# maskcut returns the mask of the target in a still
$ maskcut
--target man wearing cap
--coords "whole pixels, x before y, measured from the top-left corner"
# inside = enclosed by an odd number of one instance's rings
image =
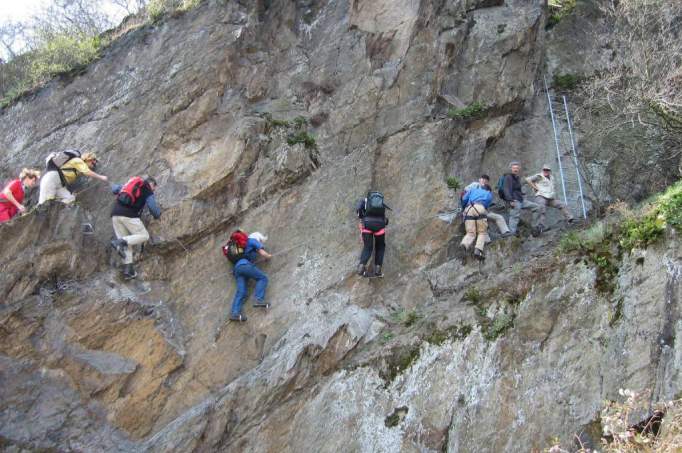
[[[538,217],[537,228],[540,233],[546,229],[545,224],[545,215],[547,207],[552,207],[560,210],[569,223],[573,222],[573,217],[564,203],[556,199],[555,195],[554,181],[551,176],[551,167],[548,165],[543,165],[541,173],[526,178],[526,182],[532,187],[535,192],[535,200],[538,206]]]
[[[54,167],[49,166],[40,183],[39,205],[49,200],[55,199],[64,203],[71,203],[75,200],[75,196],[71,192],[68,187],[74,184],[80,175],[82,175],[100,180],[106,182],[108,178],[95,172],[97,161],[95,153],[89,152],[82,155],[82,157],[73,157],[81,155],[76,151],[65,151],[67,152],[55,153],[48,156],[48,160],[61,158],[67,161],[61,165]]]

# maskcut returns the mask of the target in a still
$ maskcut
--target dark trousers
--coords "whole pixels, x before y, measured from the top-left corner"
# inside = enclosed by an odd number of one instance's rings
[[[362,233],[362,238],[364,246],[360,259],[360,261],[363,265],[367,264],[369,259],[372,254],[373,248],[375,248],[375,265],[380,266],[383,264],[383,260],[385,249],[385,235],[376,236],[371,233]]]

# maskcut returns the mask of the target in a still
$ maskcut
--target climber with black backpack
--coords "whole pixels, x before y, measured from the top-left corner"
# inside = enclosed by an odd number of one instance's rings
[[[111,191],[117,196],[111,213],[113,228],[117,239],[111,240],[111,245],[123,259],[123,275],[125,279],[133,279],[137,276],[133,264],[132,246],[144,244],[150,237],[141,219],[142,211],[146,207],[155,219],[160,219],[161,212],[156,200],[154,193],[157,187],[157,183],[155,179],[149,176],[142,177],[134,176],[125,184],[114,184]]]
[[[368,277],[383,277],[382,268],[385,249],[385,229],[388,224],[388,220],[386,217],[386,209],[392,209],[384,203],[384,196],[381,192],[375,191],[369,191],[366,198],[359,200],[356,206],[356,212],[359,219],[359,227],[363,243],[363,248],[357,270],[358,275]],[[372,254],[374,248],[374,268],[372,273],[367,272],[366,265]]]
[[[70,189],[81,175],[107,182],[108,178],[95,172],[97,161],[95,153],[89,152],[81,155],[80,151],[74,150],[67,150],[51,153],[47,156],[45,173],[40,182],[39,205],[44,203],[49,200],[54,199],[67,204],[74,202],[75,198]]]
[[[253,308],[269,308],[269,303],[265,302],[265,295],[268,283],[268,278],[265,273],[256,266],[258,256],[269,259],[273,256],[264,250],[263,243],[267,240],[266,236],[258,232],[254,232],[247,236],[245,232],[238,230],[232,233],[227,243],[223,247],[223,253],[234,266],[233,271],[237,287],[231,308],[230,321],[246,322],[247,318],[242,312],[242,307],[248,295],[248,279],[256,280]]]

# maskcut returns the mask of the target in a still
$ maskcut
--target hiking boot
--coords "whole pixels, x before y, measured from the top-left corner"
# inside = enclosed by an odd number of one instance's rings
[[[247,317],[243,314],[239,314],[237,315],[230,315],[230,321],[244,322],[247,321]]]
[[[375,265],[374,272],[374,276],[377,277],[383,277],[382,268],[382,266],[380,265]]]
[[[137,274],[134,268],[133,264],[125,264],[123,270],[123,275],[124,279],[128,280],[133,279],[137,277]]]
[[[122,258],[125,258],[126,250],[128,244],[127,243],[124,239],[115,239],[110,242],[112,249],[113,247]]]
[[[473,254],[475,258],[482,261],[485,259],[485,255],[483,251],[479,249],[475,249]]]
[[[357,270],[357,274],[360,276],[364,276],[365,274],[365,265],[361,263],[358,266]]]
[[[266,308],[266,309],[270,307],[270,304],[263,301],[257,300],[251,305],[255,308]]]

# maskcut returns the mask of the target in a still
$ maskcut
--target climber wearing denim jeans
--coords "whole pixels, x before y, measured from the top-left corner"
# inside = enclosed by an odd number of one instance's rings
[[[241,313],[243,304],[248,294],[248,280],[253,278],[256,282],[255,291],[255,297],[256,301],[252,306],[266,308],[270,305],[265,302],[265,294],[268,283],[268,278],[255,264],[256,259],[261,256],[267,259],[273,257],[263,249],[263,244],[268,238],[262,234],[257,232],[249,235],[246,247],[244,251],[244,258],[240,259],[234,266],[233,273],[235,277],[237,289],[233,301],[231,311],[230,320],[235,321],[246,321],[247,317]]]

